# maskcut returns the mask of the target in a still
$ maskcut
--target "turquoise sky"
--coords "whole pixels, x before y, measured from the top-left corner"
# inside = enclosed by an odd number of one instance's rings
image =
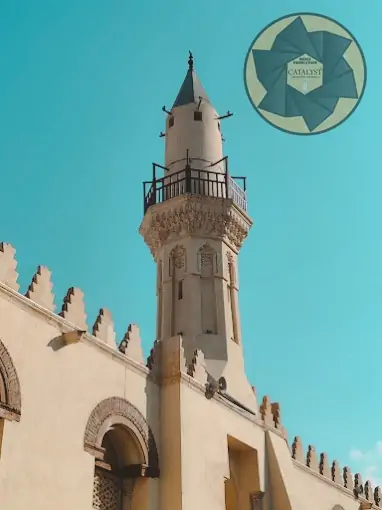
[[[382,250],[381,95],[382,71],[378,39],[382,9],[381,0],[275,0],[271,2],[200,0],[182,3],[176,0],[134,2],[118,0],[2,0],[0,11],[0,143],[1,195],[0,238],[16,246],[23,293],[39,263],[48,266],[53,272],[54,289],[58,306],[69,286],[80,286],[85,293],[90,328],[101,305],[112,310],[119,340],[130,322],[139,323],[147,353],[154,339],[155,303],[155,268],[150,254],[137,232],[142,216],[142,181],[150,178],[152,161],[163,163],[164,141],[158,135],[164,128],[163,104],[171,107],[186,72],[189,48],[194,52],[197,73],[219,112],[234,111],[235,116],[224,122],[225,153],[230,156],[231,173],[248,176],[249,210],[256,223],[240,255],[241,304],[247,371],[260,396],[267,394],[281,403],[284,421],[291,437],[297,434],[340,462],[382,478],[381,418],[382,290]],[[300,11],[318,12],[337,19],[355,35],[364,50],[368,65],[368,85],[361,105],[345,124],[327,134],[301,138],[273,129],[254,112],[245,94],[242,72],[246,52],[257,33],[277,17]]]

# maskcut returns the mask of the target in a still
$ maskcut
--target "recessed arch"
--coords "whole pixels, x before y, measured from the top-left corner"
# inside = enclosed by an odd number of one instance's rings
[[[118,397],[110,397],[100,402],[93,410],[88,420],[85,431],[84,444],[85,450],[97,458],[102,458],[103,451],[102,442],[106,433],[116,426],[122,426],[129,430],[136,441],[137,445],[141,452],[144,463],[148,468],[148,476],[153,477],[159,477],[159,463],[157,447],[153,434],[145,418],[136,407],[125,399]]]
[[[0,339],[0,418],[7,419],[13,421],[19,421],[21,416],[21,395],[19,379],[12,359],[7,349]]]

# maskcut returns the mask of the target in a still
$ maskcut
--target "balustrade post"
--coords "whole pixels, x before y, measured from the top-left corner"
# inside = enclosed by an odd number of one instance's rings
[[[229,197],[229,192],[230,180],[228,168],[228,157],[226,157],[225,160],[225,198],[228,199]]]
[[[188,164],[185,169],[185,189],[186,193],[191,193],[191,169]]]

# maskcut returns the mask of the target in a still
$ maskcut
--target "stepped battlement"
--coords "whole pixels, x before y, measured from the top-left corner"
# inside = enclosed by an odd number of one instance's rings
[[[300,438],[296,436],[291,447],[291,454],[293,459],[299,464],[309,469],[309,471],[343,488],[353,494],[362,503],[369,503],[378,507],[382,506],[381,496],[382,490],[379,486],[373,488],[370,480],[363,483],[361,474],[357,473],[352,475],[350,467],[346,466],[341,470],[338,460],[334,460],[330,462],[326,453],[317,454],[315,447],[309,444],[305,453]]]
[[[69,287],[58,313],[56,309],[50,270],[44,266],[38,266],[24,297],[60,318],[72,324],[75,330],[102,342],[148,370],[148,376],[159,384],[166,378],[167,363],[163,359],[171,359],[173,370],[175,357],[179,377],[189,377],[201,389],[208,386],[208,376],[203,352],[199,349],[195,350],[191,360],[187,361],[184,352],[181,335],[175,338],[164,348],[161,342],[155,342],[145,363],[142,349],[139,328],[136,324],[130,324],[121,341],[117,342],[112,315],[108,309],[101,308],[92,327],[88,328],[83,292],[79,288]],[[367,505],[382,507],[382,491],[381,487],[372,487],[371,481],[363,482],[360,473],[353,474],[347,465],[342,470],[337,460],[330,462],[326,453],[317,453],[315,447],[310,444],[305,452],[301,440],[297,435],[289,449],[295,464],[323,480],[341,488]],[[16,251],[12,245],[2,242],[0,246],[0,283],[19,293]],[[259,408],[259,415],[254,419],[258,424],[279,434],[288,442],[286,431],[282,423],[280,404],[272,401],[265,395]]]
[[[137,363],[144,365],[144,358],[142,352],[140,335],[138,326],[130,323],[122,340],[118,343],[116,337],[112,315],[109,310],[101,307],[92,327],[88,328],[87,315],[85,310],[84,295],[80,288],[73,287],[69,288],[64,298],[59,313],[56,312],[55,298],[50,270],[44,266],[38,266],[25,295],[30,301],[72,324],[78,332],[87,333],[123,354]],[[19,293],[20,287],[18,283],[17,261],[15,257],[16,251],[12,245],[2,242],[0,246],[0,283]]]

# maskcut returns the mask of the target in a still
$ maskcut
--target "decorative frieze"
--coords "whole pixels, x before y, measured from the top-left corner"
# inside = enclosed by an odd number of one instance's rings
[[[216,200],[206,197],[188,196],[155,206],[148,210],[140,228],[140,232],[155,258],[158,250],[162,245],[172,239],[176,239],[186,235],[192,235],[226,240],[235,250],[239,250],[248,234],[252,222],[234,206],[231,200]]]

